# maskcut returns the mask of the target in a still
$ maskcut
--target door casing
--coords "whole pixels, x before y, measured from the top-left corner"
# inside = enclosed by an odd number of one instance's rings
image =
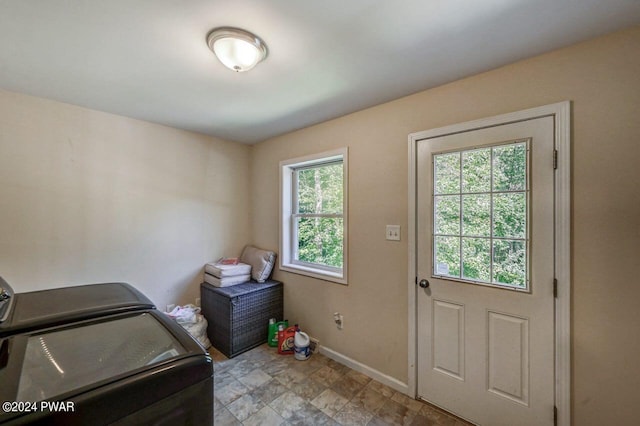
[[[555,232],[554,240],[556,264],[554,274],[557,281],[557,296],[555,302],[555,404],[557,411],[557,425],[564,426],[571,425],[571,399],[570,386],[571,382],[570,345],[571,340],[570,313],[571,294],[570,259],[571,200],[570,195],[570,141],[571,137],[570,114],[570,100],[548,105],[410,134],[408,138],[408,201],[408,250],[409,254],[408,275],[408,395],[415,398],[417,394],[417,370],[416,366],[417,348],[417,301],[416,292],[417,262],[416,220],[417,198],[417,142],[423,139],[443,136],[532,119],[551,116],[554,120],[554,141],[556,156],[554,210]]]

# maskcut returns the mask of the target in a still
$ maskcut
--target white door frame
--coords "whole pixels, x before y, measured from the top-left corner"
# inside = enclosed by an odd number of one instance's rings
[[[554,143],[557,154],[557,170],[555,170],[554,218],[555,222],[555,277],[557,281],[557,297],[555,301],[555,404],[557,411],[557,424],[561,426],[569,426],[571,422],[571,399],[570,306],[571,287],[570,272],[570,222],[571,218],[570,177],[570,141],[571,137],[570,114],[570,100],[558,103],[534,108],[410,134],[408,140],[409,159],[408,192],[408,249],[409,255],[408,280],[408,390],[411,397],[417,397],[417,370],[416,366],[417,348],[417,302],[416,291],[417,263],[416,219],[417,199],[417,143],[421,140],[543,117],[551,115],[554,119]]]

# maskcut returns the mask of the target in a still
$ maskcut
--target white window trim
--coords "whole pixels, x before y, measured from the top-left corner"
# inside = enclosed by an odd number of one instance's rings
[[[280,193],[280,212],[279,247],[280,251],[279,262],[279,269],[285,271],[347,285],[348,281],[348,147],[282,161],[279,165]],[[295,260],[294,252],[295,248],[294,241],[295,228],[292,221],[294,196],[293,191],[293,173],[296,168],[338,160],[342,160],[343,168],[343,265],[341,272],[338,268],[325,267]]]

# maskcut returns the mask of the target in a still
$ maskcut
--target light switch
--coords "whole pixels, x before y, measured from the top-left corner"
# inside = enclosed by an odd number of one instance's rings
[[[401,232],[401,228],[400,225],[386,225],[386,240],[389,240],[400,241]]]

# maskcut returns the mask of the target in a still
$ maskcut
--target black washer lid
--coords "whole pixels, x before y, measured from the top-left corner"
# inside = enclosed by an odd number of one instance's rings
[[[155,309],[153,302],[132,286],[126,283],[101,283],[52,289],[16,294],[9,300],[13,300],[13,304],[6,320],[0,324],[0,337],[21,332],[63,324],[79,320],[99,317],[115,313],[147,309]]]

